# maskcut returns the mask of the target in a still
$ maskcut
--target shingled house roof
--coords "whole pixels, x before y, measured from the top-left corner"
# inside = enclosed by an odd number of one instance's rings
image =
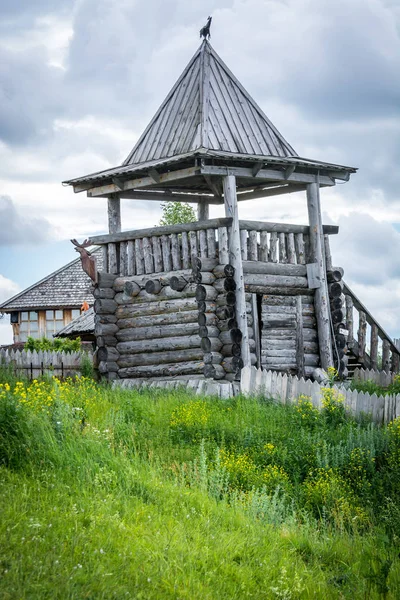
[[[54,337],[72,337],[81,335],[86,334],[94,334],[94,309],[95,308],[91,307],[69,323],[66,326],[56,333]]]
[[[91,291],[91,281],[87,274],[82,270],[80,257],[71,262],[16,295],[10,299],[0,304],[0,312],[8,312],[22,310],[37,310],[49,308],[79,308],[83,302],[93,303],[93,297]],[[102,251],[98,248],[91,253],[96,257],[98,271],[102,269]]]

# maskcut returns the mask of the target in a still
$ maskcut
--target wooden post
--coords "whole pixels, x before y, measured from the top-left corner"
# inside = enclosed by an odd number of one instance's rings
[[[209,205],[207,202],[203,201],[203,202],[198,203],[197,207],[198,221],[208,220],[209,218]]]
[[[110,234],[115,233],[121,232],[121,220],[120,199],[117,194],[113,194],[108,197],[108,216],[109,232]]]
[[[332,340],[331,333],[329,301],[326,277],[326,268],[323,247],[323,237],[322,222],[319,189],[319,184],[315,183],[307,184],[307,200],[310,230],[310,254],[311,262],[317,263],[317,273],[320,280],[320,287],[315,290],[315,309],[317,320],[318,332],[319,350],[322,368],[325,369],[333,365]]]
[[[224,199],[226,216],[233,219],[229,238],[229,262],[235,269],[234,277],[236,284],[236,312],[238,327],[242,333],[241,351],[244,367],[251,366],[251,362],[247,321],[246,306],[241,248],[237,198],[236,191],[236,179],[234,175],[223,176]]]

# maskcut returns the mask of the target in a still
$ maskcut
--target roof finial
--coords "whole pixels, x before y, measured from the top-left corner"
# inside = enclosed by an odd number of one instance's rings
[[[208,39],[211,37],[210,30],[212,18],[210,15],[207,20],[207,22],[205,26],[204,25],[200,31],[200,38],[203,37],[204,39]]]

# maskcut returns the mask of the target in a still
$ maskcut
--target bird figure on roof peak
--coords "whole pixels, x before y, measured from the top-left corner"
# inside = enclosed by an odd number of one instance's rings
[[[212,19],[212,18],[210,15],[207,20],[207,22],[205,26],[204,25],[200,31],[200,38],[203,37],[204,39],[208,39],[211,37],[210,30]]]

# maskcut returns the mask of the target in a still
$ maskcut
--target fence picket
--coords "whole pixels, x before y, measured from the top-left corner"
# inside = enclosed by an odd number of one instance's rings
[[[0,365],[11,366],[15,374],[20,374],[25,376],[29,379],[34,379],[46,374],[51,375],[62,376],[62,365],[64,365],[64,375],[67,371],[71,375],[78,374],[80,370],[80,364],[83,353],[79,352],[70,353],[51,351],[10,350],[4,349],[0,349]],[[87,353],[90,359],[94,358],[92,353]]]

